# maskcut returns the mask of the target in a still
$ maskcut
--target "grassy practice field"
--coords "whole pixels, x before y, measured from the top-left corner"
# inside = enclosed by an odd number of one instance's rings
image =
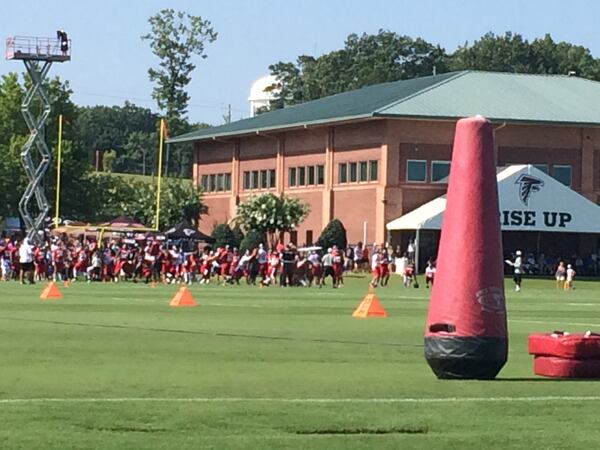
[[[241,286],[192,286],[191,291],[199,305],[195,308],[169,308],[168,301],[179,286],[160,286],[154,289],[142,284],[75,284],[61,290],[65,298],[55,301],[40,301],[41,285],[23,287],[15,283],[0,283],[0,448],[148,448],[355,449],[441,448],[445,449],[520,448],[596,448],[600,439],[597,412],[600,401],[599,383],[591,381],[557,381],[534,376],[526,346],[527,333],[560,329],[571,331],[600,330],[600,282],[577,281],[574,292],[557,291],[552,280],[525,280],[522,293],[515,293],[507,279],[510,340],[509,360],[496,381],[438,381],[423,359],[422,337],[429,290],[404,288],[395,277],[390,286],[376,291],[390,317],[383,319],[353,319],[351,313],[366,291],[367,279],[348,277],[342,289],[264,288]]]

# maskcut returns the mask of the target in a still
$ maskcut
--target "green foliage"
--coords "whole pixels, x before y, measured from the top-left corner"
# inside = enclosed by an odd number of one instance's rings
[[[240,252],[243,253],[247,250],[251,250],[258,247],[262,243],[266,243],[265,235],[259,231],[254,229],[250,229],[246,234],[242,240],[240,244]]]
[[[240,241],[238,241],[236,236],[231,228],[226,224],[218,224],[213,230],[211,236],[214,240],[214,244],[213,245],[215,248],[220,247],[224,247],[228,245],[232,248],[239,247]]]
[[[470,46],[466,44],[458,49],[451,57],[449,67],[453,70],[463,70],[467,69],[522,73],[553,74],[561,74],[565,75],[572,71],[581,76],[592,79],[600,80],[600,60],[593,57],[587,48],[564,42],[556,43],[549,34],[529,42],[517,33],[507,32],[502,36],[496,35],[490,32],[481,37]]]
[[[239,224],[236,224],[233,229],[232,231],[233,231],[235,237],[236,247],[240,246],[242,241],[244,238],[244,233],[243,233]]]
[[[113,170],[114,162],[116,158],[116,151],[112,150],[109,150],[102,153],[102,159],[103,171],[111,173]]]
[[[156,180],[152,183],[100,173],[90,176],[92,195],[95,199],[97,214],[88,216],[86,220],[101,221],[110,219],[122,214],[132,217],[147,226],[153,226],[155,221],[156,191],[157,187]],[[200,215],[206,213],[207,209],[203,203],[201,191],[186,180],[165,177],[162,181],[161,192],[160,215],[159,229],[165,229],[186,218],[195,223]],[[185,216],[191,212],[198,213],[193,217]]]
[[[88,161],[92,161],[97,150],[103,151],[115,149],[116,153],[113,169],[118,172],[141,173],[156,173],[156,157],[158,146],[158,132],[157,125],[160,118],[148,109],[139,107],[126,101],[124,107],[114,106],[96,106],[79,108],[76,123],[79,141],[84,148]]]
[[[549,34],[529,42],[517,33],[507,32],[501,37],[489,32],[469,46],[468,42],[449,55],[440,46],[429,43],[422,39],[399,35],[390,31],[380,30],[376,35],[348,35],[343,48],[317,57],[300,55],[295,63],[281,62],[269,66],[271,73],[278,77],[278,83],[268,88],[274,92],[275,98],[271,103],[271,110],[375,84],[430,75],[435,71],[439,73],[460,70],[479,70],[539,74],[568,74],[571,70],[580,76],[600,81],[600,59],[593,57],[587,48],[564,42],[555,42]]]
[[[213,29],[210,22],[199,16],[194,16],[181,11],[175,11],[171,9],[163,9],[157,14],[149,18],[151,32],[144,35],[141,39],[149,41],[152,52],[160,59],[159,68],[150,68],[148,72],[150,80],[156,84],[152,94],[159,108],[165,112],[171,134],[181,133],[181,120],[186,113],[190,96],[185,90],[191,79],[191,73],[196,67],[192,60],[194,56],[206,58],[205,45],[216,40],[217,34]]]
[[[334,219],[328,223],[328,224],[323,230],[319,238],[316,243],[317,246],[321,246],[325,250],[334,246],[335,245],[340,249],[346,248],[347,244],[347,239],[346,230],[341,221]]]
[[[262,234],[268,234],[271,247],[275,245],[281,232],[292,231],[300,224],[309,213],[309,206],[296,198],[283,195],[279,196],[269,193],[258,196],[252,197],[238,206],[236,216],[236,222],[241,225],[248,234],[251,230],[255,230]]]
[[[446,67],[446,53],[441,47],[431,44],[420,38],[415,39],[388,31],[381,30],[375,35],[348,35],[343,49],[330,52],[317,58],[305,55],[298,56],[296,63],[280,62],[269,66],[271,73],[279,78],[278,86],[272,86],[276,99],[271,105],[273,109],[355,89],[374,84],[417,77],[431,74],[435,65],[437,72],[443,72]]]

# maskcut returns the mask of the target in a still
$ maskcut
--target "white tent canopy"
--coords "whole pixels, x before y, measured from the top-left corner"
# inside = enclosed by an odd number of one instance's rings
[[[550,176],[531,165],[514,165],[501,170],[497,175],[500,210],[501,230],[506,231],[535,231],[585,233],[600,233],[600,207]],[[441,230],[446,201],[445,196],[441,196],[402,216],[388,223],[386,227],[389,231],[404,230]]]

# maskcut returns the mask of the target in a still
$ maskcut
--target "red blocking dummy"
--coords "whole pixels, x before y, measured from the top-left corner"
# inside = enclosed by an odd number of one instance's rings
[[[508,346],[503,276],[502,246],[496,176],[496,158],[494,150],[492,125],[485,118],[479,116],[458,120],[456,128],[447,195],[447,203],[443,221],[437,263],[436,279],[431,293],[425,335],[425,358],[438,378],[474,379],[493,379],[506,362]]]

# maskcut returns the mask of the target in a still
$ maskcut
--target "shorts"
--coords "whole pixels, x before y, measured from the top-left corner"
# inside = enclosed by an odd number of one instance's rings
[[[333,267],[331,266],[325,266],[324,269],[324,277],[330,276],[333,277],[334,275]]]
[[[521,274],[514,274],[513,279],[514,282],[517,283],[521,283],[522,279],[522,278]]]
[[[33,262],[28,262],[24,263],[20,263],[20,265],[21,269],[25,272],[34,270],[33,269]]]

